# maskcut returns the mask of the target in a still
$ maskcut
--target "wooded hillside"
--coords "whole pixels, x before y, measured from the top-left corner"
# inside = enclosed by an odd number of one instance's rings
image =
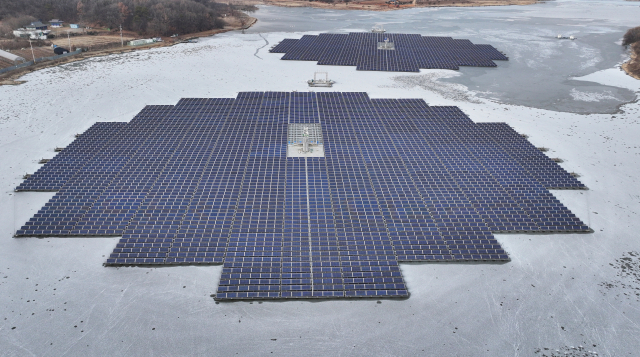
[[[121,24],[125,30],[130,30],[146,35],[154,36],[191,33],[209,30],[223,27],[225,15],[239,15],[237,10],[254,11],[256,7],[221,4],[210,0],[18,0],[0,0],[0,35],[5,36],[12,30],[37,19],[45,23],[52,19],[59,19],[68,23],[81,23],[85,25],[116,28]]]

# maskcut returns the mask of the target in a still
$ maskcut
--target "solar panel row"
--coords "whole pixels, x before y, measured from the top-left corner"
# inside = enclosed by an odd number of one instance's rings
[[[461,66],[472,66],[495,67],[493,60],[508,60],[508,58],[490,45],[475,45],[468,40],[459,40],[448,37],[432,37],[415,34],[371,33],[325,34],[315,35],[304,35],[300,40],[290,39],[285,39],[271,50],[272,53],[286,53],[281,59],[286,60],[297,60],[316,61],[320,65],[333,65],[356,66],[358,70],[413,72],[419,72],[419,68],[430,69],[434,68],[445,69],[457,69]],[[393,44],[393,50],[385,50],[386,46],[378,46],[387,42]]]
[[[586,187],[573,176],[559,166],[523,137],[510,127],[504,123],[480,123],[478,125],[518,162],[525,168],[533,166],[536,170],[528,170],[528,173],[544,186],[548,189],[586,189]]]
[[[183,99],[174,107],[147,107],[129,123],[111,126],[99,122],[43,167],[38,181],[28,179],[17,189],[40,188],[39,181],[56,183],[60,187],[57,195],[17,232],[17,236],[82,236],[123,235],[106,265],[183,264],[224,264],[216,299],[357,297],[376,296],[400,297],[408,295],[397,261],[509,260],[492,232],[584,232],[590,230],[547,191],[545,187],[581,188],[585,187],[504,123],[475,124],[456,107],[429,107],[424,101],[411,99],[369,99],[366,93],[243,92],[235,99]],[[286,158],[287,129],[290,124],[321,124],[326,157]],[[85,148],[91,157],[78,159]],[[61,171],[67,176],[49,175]]]

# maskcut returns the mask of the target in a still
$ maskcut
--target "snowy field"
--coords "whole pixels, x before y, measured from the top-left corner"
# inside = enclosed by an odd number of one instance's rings
[[[626,55],[617,42],[627,28],[640,25],[640,3],[620,1],[559,1],[525,7],[429,10],[421,9],[382,13],[348,12],[264,7],[255,14],[261,21],[245,34],[230,33],[172,47],[90,59],[28,74],[23,85],[0,88],[0,356],[80,356],[303,355],[545,356],[637,356],[640,349],[640,183],[640,102],[640,83],[618,69]],[[578,174],[589,191],[552,191],[569,209],[594,230],[594,234],[496,235],[513,261],[505,264],[405,264],[401,265],[411,296],[405,300],[274,301],[217,303],[209,296],[216,292],[221,266],[142,268],[107,268],[102,266],[118,238],[16,238],[11,237],[53,194],[13,191],[25,174],[37,171],[39,159],[54,157],[54,147],[64,147],[96,121],[128,121],[147,104],[174,104],[182,97],[234,97],[240,91],[308,91],[306,81],[323,69],[338,83],[330,91],[367,91],[372,98],[422,98],[432,105],[457,105],[475,121],[507,122],[537,146],[551,148],[547,155],[563,159],[562,167]],[[352,67],[323,67],[312,62],[282,61],[267,49],[284,38],[329,31],[366,30],[379,21],[391,31],[452,36],[495,45],[512,58],[493,69],[423,70],[419,73],[361,72]],[[548,38],[517,22],[549,25]],[[551,38],[559,33],[580,37],[572,43]],[[307,15],[308,21],[284,22],[298,11]],[[331,17],[344,18],[344,22],[319,21]],[[548,99],[549,90],[563,103]],[[571,62],[576,71],[564,71]]]

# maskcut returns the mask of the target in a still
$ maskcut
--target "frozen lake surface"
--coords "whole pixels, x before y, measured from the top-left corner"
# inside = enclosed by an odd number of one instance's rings
[[[497,60],[498,68],[461,67],[460,75],[444,80],[453,83],[461,83],[482,97],[506,103],[553,110],[580,113],[615,113],[620,104],[635,100],[635,93],[626,89],[594,83],[573,81],[569,79],[612,67],[629,57],[620,43],[620,34],[637,25],[637,11],[623,11],[630,8],[628,2],[592,2],[550,2],[532,6],[485,7],[473,8],[423,8],[386,12],[335,11],[306,8],[262,8],[257,17],[261,20],[246,33],[283,31],[288,32],[298,31],[343,32],[368,30],[375,24],[381,24],[390,33],[417,33],[427,36],[446,36],[470,40],[474,43],[488,43],[502,51],[511,59],[507,62]],[[577,37],[576,41],[556,39],[557,34]]]
[[[235,32],[172,47],[90,59],[28,74],[23,85],[0,87],[0,214],[0,356],[243,355],[275,355],[582,356],[593,350],[600,356],[635,356],[640,348],[640,244],[637,233],[640,229],[639,161],[640,103],[635,101],[640,89],[640,82],[625,75],[617,66],[628,57],[618,44],[624,32],[640,19],[639,3],[620,1],[559,1],[523,7],[417,9],[382,13],[263,7],[255,15],[261,20],[245,34]],[[209,295],[215,293],[222,267],[106,268],[102,266],[118,238],[15,238],[11,237],[53,194],[13,191],[24,174],[37,171],[39,159],[53,157],[55,147],[64,147],[96,121],[128,121],[147,104],[175,104],[181,97],[234,97],[240,91],[308,91],[306,81],[322,69],[337,83],[329,91],[367,91],[372,98],[422,98],[432,105],[457,105],[476,122],[506,122],[528,137],[533,144],[550,148],[549,156],[563,159],[562,167],[579,174],[588,191],[552,191],[572,211],[596,232],[592,234],[538,235],[496,235],[513,261],[505,264],[402,264],[411,297],[403,300],[355,300],[215,303]],[[281,55],[267,53],[269,47],[286,37],[298,38],[307,33],[366,30],[381,22],[389,31],[449,36],[495,45],[511,58],[494,69],[464,68],[459,71],[423,70],[419,73],[359,72],[353,67],[325,67],[309,62],[279,60]],[[578,36],[576,41],[554,39],[557,34]]]

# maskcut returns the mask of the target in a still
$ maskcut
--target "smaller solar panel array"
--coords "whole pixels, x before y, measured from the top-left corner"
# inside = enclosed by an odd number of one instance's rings
[[[495,67],[493,60],[508,60],[508,58],[490,45],[476,45],[467,40],[460,40],[447,37],[434,37],[415,34],[371,33],[364,33],[304,35],[300,40],[290,39],[285,39],[269,51],[275,53],[286,53],[281,59],[286,60],[295,60],[316,61],[320,65],[332,65],[357,66],[357,70],[412,72],[419,72],[419,68],[430,69],[452,69],[457,70],[461,66]],[[394,45],[394,50],[379,49],[378,45],[386,40]]]

